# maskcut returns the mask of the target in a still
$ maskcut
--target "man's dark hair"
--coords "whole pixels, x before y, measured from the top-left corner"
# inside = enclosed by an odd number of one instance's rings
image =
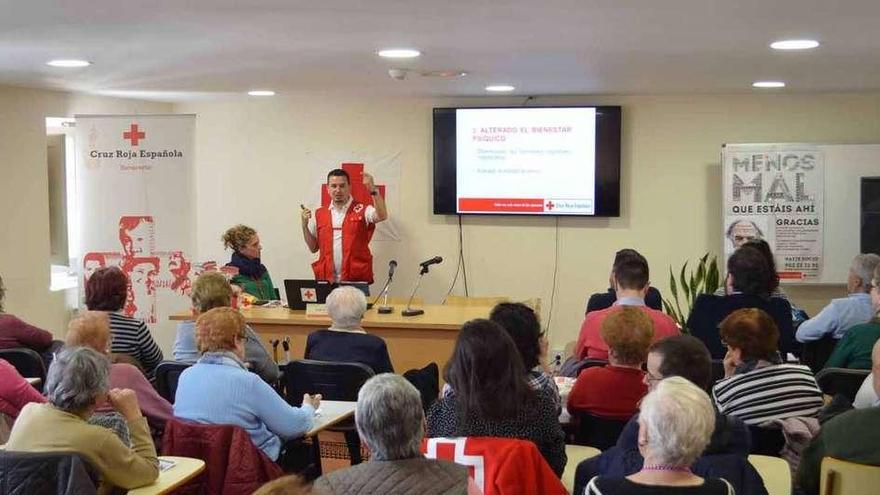
[[[344,177],[349,184],[351,184],[351,180],[349,174],[345,170],[336,168],[330,171],[327,176],[328,184],[331,177]]]
[[[734,289],[745,294],[768,298],[778,282],[777,274],[771,270],[764,254],[758,249],[749,245],[743,245],[734,252],[727,261],[727,272],[732,276]]]
[[[500,303],[494,307],[490,314],[490,320],[504,328],[513,340],[521,356],[526,370],[530,370],[539,364],[541,331],[538,319],[534,311],[526,305],[521,303]]]
[[[629,248],[624,248],[616,252],[612,267],[612,271],[622,262],[628,259],[635,257],[641,257],[641,254],[637,251],[633,249]]]
[[[660,340],[651,345],[648,352],[659,354],[662,360],[659,370],[663,378],[674,376],[680,376],[690,381],[702,389],[708,391],[712,386],[712,366],[710,352],[702,341],[690,335],[679,335],[668,337]]]
[[[619,263],[615,264],[614,271],[614,277],[617,283],[622,289],[641,290],[648,284],[649,278],[649,269],[647,261],[641,254],[633,251],[634,254],[624,257]]]

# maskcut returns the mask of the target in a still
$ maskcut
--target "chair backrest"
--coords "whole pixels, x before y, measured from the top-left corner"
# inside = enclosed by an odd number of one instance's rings
[[[421,450],[428,458],[452,461],[468,468],[469,474],[484,495],[499,495],[533,493],[545,495],[569,494],[565,487],[547,463],[534,443],[525,440],[506,438],[482,437],[459,437],[457,438],[429,438],[422,441]]]
[[[45,384],[46,378],[46,370],[45,365],[40,355],[35,351],[28,348],[9,348],[0,350],[0,359],[7,360],[23,377],[30,378],[35,377],[41,379],[41,383]]]
[[[167,422],[163,439],[163,454],[201,459],[205,461],[205,471],[184,486],[174,491],[175,494],[220,493],[225,495],[242,494],[250,494],[265,483],[283,475],[282,469],[270,459],[265,453],[255,446],[247,432],[239,426],[229,425],[197,424],[173,419]]]
[[[54,493],[97,494],[98,475],[89,463],[78,454],[66,452],[48,453],[31,453],[7,451],[0,451],[0,495],[14,495]]]
[[[565,449],[567,460],[564,472],[561,479],[566,489],[572,493],[574,488],[576,471],[579,464],[583,461],[601,454],[600,450],[594,447],[566,444]]]
[[[163,361],[157,367],[155,371],[155,386],[158,393],[170,403],[174,402],[177,387],[180,375],[186,369],[191,366],[191,364],[174,361]]]
[[[769,495],[791,495],[792,489],[791,470],[788,462],[779,457],[760,455],[748,455],[748,462],[757,470],[761,477]]]
[[[773,456],[779,456],[782,449],[785,445],[785,438],[780,428],[776,428],[768,427],[766,428],[753,425],[748,426],[750,432],[752,441],[750,454]]]
[[[578,377],[582,371],[588,368],[595,367],[603,367],[608,364],[608,361],[599,359],[594,359],[588,358],[579,362],[576,366],[574,372],[574,378]]]
[[[880,483],[880,466],[865,465],[829,457],[824,457],[821,464],[820,495],[869,495],[876,494]]]
[[[606,418],[583,412],[579,412],[573,415],[573,417],[578,425],[575,435],[574,444],[594,447],[601,450],[605,450],[615,445],[620,434],[628,421]]]
[[[358,392],[363,384],[374,374],[371,368],[363,364],[352,362],[331,362],[303,359],[289,362],[285,365],[283,377],[285,399],[292,405],[299,406],[305,393],[313,394],[320,393],[323,399],[328,400],[356,401]]]
[[[815,375],[816,381],[823,393],[832,396],[841,394],[847,397],[850,402],[854,402],[856,394],[864,381],[870,370],[847,369],[841,368],[824,368]]]

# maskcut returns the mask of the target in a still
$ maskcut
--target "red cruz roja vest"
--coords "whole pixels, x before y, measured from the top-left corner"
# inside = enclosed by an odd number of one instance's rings
[[[369,248],[369,244],[375,229],[375,224],[365,222],[365,217],[367,206],[353,200],[342,223],[342,247],[343,257],[341,268],[340,281],[363,281],[373,284],[372,256]],[[313,270],[316,280],[327,280],[332,282],[334,273],[332,215],[330,211],[331,206],[318,208],[315,213],[316,229],[319,251],[319,259],[312,264]]]

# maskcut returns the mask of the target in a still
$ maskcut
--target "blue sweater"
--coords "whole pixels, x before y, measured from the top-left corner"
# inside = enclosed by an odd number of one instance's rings
[[[240,426],[248,432],[254,444],[274,460],[278,459],[282,440],[301,436],[313,426],[314,410],[309,404],[298,408],[291,406],[257,375],[236,366],[217,364],[197,363],[184,371],[180,377],[174,403],[174,415],[179,418],[205,424],[230,424]]]

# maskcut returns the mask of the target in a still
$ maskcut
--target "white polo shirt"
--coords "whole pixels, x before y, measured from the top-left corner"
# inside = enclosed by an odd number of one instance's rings
[[[333,233],[333,250],[334,272],[334,281],[339,282],[341,271],[343,257],[342,236],[342,226],[347,212],[353,200],[350,196],[348,200],[342,207],[336,207],[332,200],[328,207],[331,213]],[[367,204],[364,216],[366,224],[376,224],[378,216],[375,207]],[[309,219],[308,228],[311,235],[316,236],[316,216],[314,215]]]

